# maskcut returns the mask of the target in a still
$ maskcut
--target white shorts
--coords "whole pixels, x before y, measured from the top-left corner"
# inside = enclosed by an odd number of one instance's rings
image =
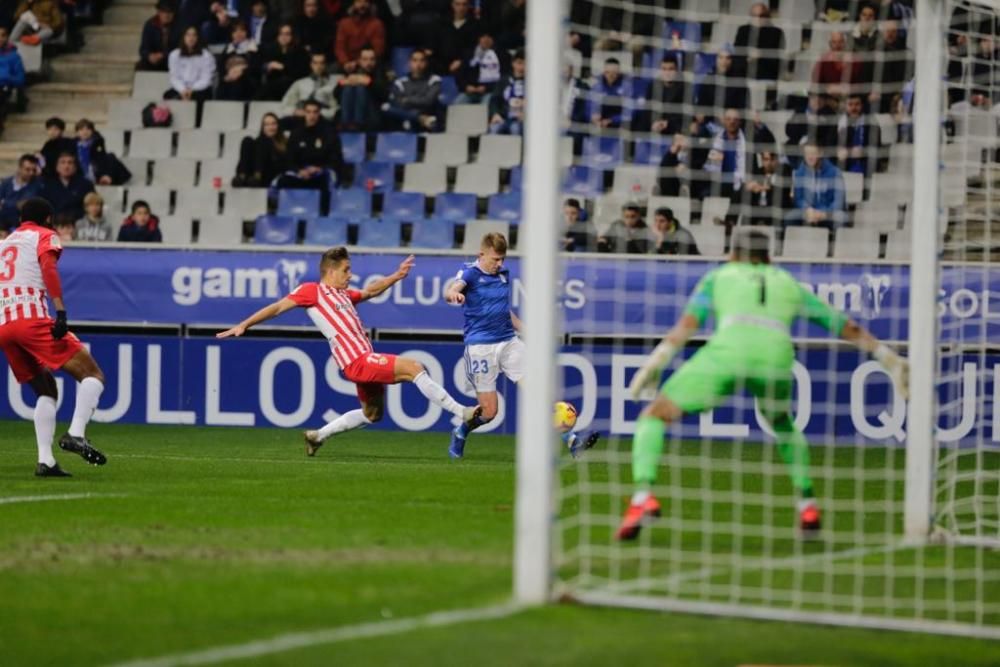
[[[523,361],[524,343],[518,337],[499,343],[467,345],[465,349],[466,374],[469,382],[477,393],[495,392],[497,380],[501,372],[513,382],[518,382],[523,377]]]

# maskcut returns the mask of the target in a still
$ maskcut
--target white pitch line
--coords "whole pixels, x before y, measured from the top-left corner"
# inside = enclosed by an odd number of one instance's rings
[[[216,647],[197,651],[118,663],[111,667],[174,667],[213,664],[221,662],[253,658],[314,646],[403,633],[418,629],[440,627],[463,623],[497,619],[507,617],[520,611],[524,608],[511,602],[488,607],[435,612],[423,616],[386,621],[379,621],[338,627],[308,632],[285,634],[262,640]]]
[[[8,504],[64,500],[73,500],[93,498],[102,498],[121,497],[126,494],[100,493],[71,493],[69,494],[61,494],[22,496],[0,497],[0,505]]]

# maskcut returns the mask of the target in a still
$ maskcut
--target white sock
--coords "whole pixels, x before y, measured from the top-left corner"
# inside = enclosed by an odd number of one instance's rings
[[[426,371],[424,371],[414,378],[413,382],[422,394],[429,400],[447,411],[460,418],[463,417],[465,408],[451,397],[446,390],[432,379]]]
[[[651,494],[648,490],[641,490],[635,492],[632,497],[631,502],[632,505],[640,505],[646,502],[649,498]]]
[[[78,385],[74,412],[69,430],[70,436],[81,438],[85,437],[86,427],[96,408],[100,397],[104,389],[103,383],[94,377],[87,377]]]
[[[56,402],[52,397],[42,396],[37,398],[33,417],[36,435],[38,454],[38,462],[52,467],[56,463],[52,451],[52,445],[56,427]]]
[[[816,498],[804,498],[798,500],[796,504],[798,512],[801,512],[807,508],[812,506],[813,507],[817,506]]]
[[[335,419],[319,429],[318,433],[321,440],[325,440],[335,434],[360,428],[372,423],[364,414],[363,410],[357,409],[346,413]]]

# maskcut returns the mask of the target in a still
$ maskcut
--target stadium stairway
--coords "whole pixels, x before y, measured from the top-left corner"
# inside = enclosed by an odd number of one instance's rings
[[[9,114],[4,133],[0,140],[0,177],[13,174],[18,156],[38,151],[46,139],[44,123],[47,118],[57,115],[67,121],[67,135],[73,135],[73,126],[78,119],[87,118],[94,122],[100,131],[107,121],[109,104],[116,98],[129,96],[143,22],[153,13],[153,4],[146,0],[115,0],[104,13],[104,24],[84,27],[85,45],[79,53],[57,55],[48,60],[46,69],[51,73],[47,81],[31,86],[28,91],[29,105],[26,114]]]

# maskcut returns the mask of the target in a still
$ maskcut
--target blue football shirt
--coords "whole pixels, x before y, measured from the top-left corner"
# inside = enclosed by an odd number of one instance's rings
[[[511,284],[508,270],[504,267],[494,276],[482,271],[476,262],[465,264],[456,277],[465,283],[464,293],[466,300],[464,306],[465,323],[464,328],[464,340],[467,345],[497,343],[509,340],[516,335],[511,316]]]

